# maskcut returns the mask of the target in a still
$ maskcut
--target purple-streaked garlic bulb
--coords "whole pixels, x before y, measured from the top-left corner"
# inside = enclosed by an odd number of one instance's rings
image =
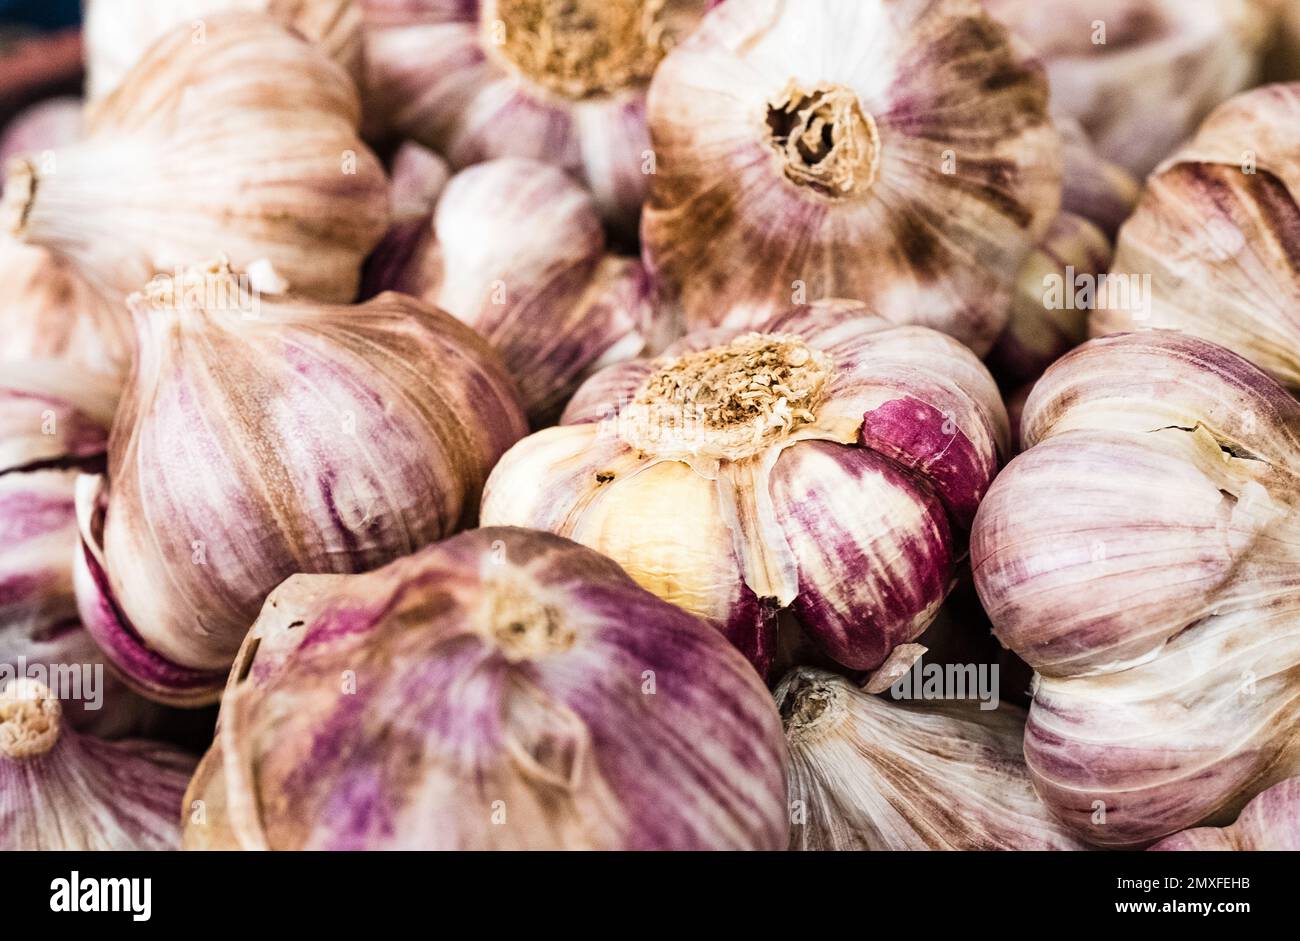
[[[291,295],[258,294],[254,283],[223,264],[190,268],[182,277],[160,276],[130,301],[138,332],[138,354],[109,441],[107,477],[82,477],[77,494],[83,544],[76,588],[84,622],[131,683],[158,700],[190,705],[215,698],[240,643],[271,588],[293,573],[350,573],[376,568],[472,523],[487,471],[528,428],[517,395],[496,355],[468,327],[410,297],[388,293],[359,306],[324,305]]]
[[[1047,116],[1047,81],[973,0],[748,0],[720,5],[659,67],[650,91],[649,122],[657,163],[642,227],[644,253],[665,301],[692,329],[710,326],[752,327],[793,304],[830,297],[859,300],[890,321],[924,325],[952,335],[984,355],[1003,328],[1017,270],[1056,216],[1060,198],[1060,144]]]
[[[780,682],[774,694],[784,721],[790,756],[791,849],[800,850],[1075,850],[1087,848],[1054,819],[1035,794],[1021,753],[1025,720],[1023,710],[1005,704],[987,711],[972,703],[901,704],[869,694],[838,674],[798,667]]]
[[[452,177],[439,199],[431,221],[408,231],[411,238],[393,240],[370,262],[371,289],[394,289],[419,297],[447,311],[474,328],[498,350],[519,387],[531,418],[539,424],[555,417],[579,381],[597,367],[636,356],[657,339],[649,281],[638,259],[609,255],[598,209],[591,195],[559,169],[533,160],[505,157],[472,167]]]
[[[86,52],[87,94],[92,101],[103,97],[119,86],[151,46],[173,29],[183,25],[201,44],[206,20],[213,15],[228,12],[265,14],[316,44],[322,51],[359,80],[362,75],[363,44],[361,11],[357,0],[128,0],[86,0],[83,37]]]
[[[116,91],[86,110],[86,137],[73,144],[11,161],[0,211],[0,229],[63,258],[127,320],[124,299],[157,273],[225,254],[240,268],[267,258],[300,294],[344,304],[355,299],[363,259],[386,232],[389,193],[381,164],[359,139],[360,98],[349,76],[306,41],[263,15],[228,13],[204,19],[201,43],[184,23],[155,44]]]
[[[613,366],[588,379],[569,405],[562,423],[519,442],[498,464],[488,482],[481,516],[485,524],[524,525],[569,537],[614,558],[641,586],[712,621],[766,675],[774,657],[776,613],[790,607],[811,639],[838,662],[854,669],[872,669],[927,627],[947,592],[970,523],[1008,442],[1006,417],[992,377],[969,350],[936,330],[888,324],[852,302],[824,302],[777,316],[755,331],[717,329],[690,334],[658,358]]]
[[[1104,290],[1104,277],[1111,263],[1112,246],[1102,231],[1086,219],[1063,212],[1021,269],[1011,307],[1009,323],[988,358],[989,368],[1002,385],[1012,388],[1035,380],[1057,359],[1087,339],[1089,314],[1095,307],[1099,288]]]
[[[0,850],[173,850],[179,848],[182,796],[196,760],[167,746],[143,741],[105,742],[79,733],[65,723],[61,705],[44,685],[26,678],[10,681],[0,689]]]
[[[1150,848],[1154,851],[1300,851],[1300,777],[1294,777],[1273,786],[1250,801],[1233,824],[1221,828],[1211,827],[1187,830],[1165,839]]]
[[[634,233],[654,161],[645,124],[645,97],[650,78],[665,53],[696,26],[711,0],[472,0],[453,4],[440,0],[361,0],[366,26],[367,105],[386,129],[434,147],[459,168],[499,157],[523,157],[546,161],[567,171],[593,192],[603,216],[617,229]]]
[[[1081,217],[1095,224],[1113,244],[1121,226],[1132,213],[1140,195],[1140,184],[1128,171],[1100,156],[1077,121],[1057,116],[1055,123],[1062,139],[1062,212]]]
[[[1111,271],[1113,283],[1128,290],[1106,296],[1107,304],[1095,313],[1090,327],[1094,336],[1144,329],[1176,330],[1202,337],[1243,355],[1295,391],[1300,391],[1300,268],[1295,261],[1300,248],[1300,83],[1262,87],[1236,97],[1214,111],[1193,140],[1163,164],[1150,180],[1135,213],[1122,229]]]
[[[504,528],[469,531],[365,576],[294,576],[273,592],[243,646],[222,701],[217,738],[190,785],[184,846],[197,849],[760,849],[785,849],[789,825],[780,719],[768,692],[740,656],[704,622],[642,590],[609,559],[551,534]]]
[[[976,586],[999,639],[1039,672],[1026,732],[1026,759],[1038,792],[1063,822],[1090,842],[1108,846],[1139,846],[1192,826],[1229,820],[1251,797],[1283,778],[1300,774],[1300,404],[1262,371],[1226,349],[1195,337],[1157,331],[1095,339],[1061,360],[1038,381],[1023,412],[1024,451],[996,479],[977,514],[970,547]]]
[[[1070,0],[982,0],[989,12],[1003,22],[1043,60],[1050,81],[1053,113],[1079,121],[1104,157],[1142,178],[1179,145],[1216,105],[1255,83],[1270,30],[1269,0]]]

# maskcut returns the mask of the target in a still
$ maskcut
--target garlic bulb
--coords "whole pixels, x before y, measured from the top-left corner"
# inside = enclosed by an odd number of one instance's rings
[[[1300,390],[1300,272],[1295,263],[1300,216],[1300,84],[1266,86],[1241,95],[1215,110],[1192,141],[1154,173],[1137,209],[1121,233],[1111,274],[1141,289],[1143,304],[1119,296],[1095,314],[1090,327],[1094,335],[1151,328],[1174,329],[1208,339],[1243,355],[1294,390]]]
[[[515,156],[547,161],[571,173],[593,192],[604,217],[619,229],[634,232],[654,164],[645,124],[645,95],[649,79],[663,55],[696,25],[711,0],[473,0],[452,5],[438,0],[360,0],[365,14],[368,100],[389,129],[439,150],[458,168],[499,157]]]
[[[1213,107],[1256,82],[1270,28],[1271,13],[1257,0],[1026,0],[983,0],[985,7],[1031,47],[1044,62],[1051,84],[1053,113],[1079,120],[1103,156],[1142,178],[1181,143]]]
[[[390,256],[371,259],[372,286],[406,292],[448,311],[483,335],[500,353],[519,386],[530,415],[539,424],[555,416],[579,380],[595,366],[639,355],[655,334],[649,282],[638,260],[608,255],[599,213],[591,196],[557,168],[531,160],[506,158],[477,165],[456,175],[445,188],[429,225],[424,225],[416,243],[389,243]]]
[[[355,0],[129,0],[86,0],[83,35],[86,52],[87,94],[92,101],[103,97],[119,86],[149,47],[172,29],[184,25],[198,40],[209,16],[229,11],[264,13],[310,40],[359,80],[362,75],[362,48],[361,11]]]
[[[92,287],[115,305],[155,274],[225,253],[240,267],[268,257],[301,294],[345,303],[355,297],[362,259],[386,231],[388,194],[382,167],[357,137],[359,98],[348,76],[312,47],[265,17],[244,13],[206,19],[202,42],[194,42],[189,25],[178,27],[153,46],[117,91],[87,110],[85,140],[34,159],[12,161],[0,211],[0,227],[71,262]]]
[[[166,850],[179,848],[182,795],[195,762],[192,758],[165,746],[141,741],[105,742],[81,735],[64,724],[61,705],[44,685],[22,678],[0,688],[0,850]]]
[[[1222,828],[1204,828],[1188,830],[1167,838],[1150,849],[1159,851],[1300,851],[1300,778],[1291,778],[1268,789],[1249,802],[1233,824]]]
[[[1086,219],[1094,224],[1113,242],[1121,226],[1131,214],[1140,197],[1140,186],[1137,180],[1123,168],[1101,157],[1077,121],[1057,116],[1056,123],[1063,145],[1062,196],[1061,211]]]
[[[610,560],[555,536],[522,530],[484,529],[468,532],[362,577],[295,576],[276,589],[247,637],[223,698],[218,737],[191,784],[185,803],[200,810],[184,829],[186,848],[358,849],[783,849],[789,828],[780,722],[770,696],[740,656],[702,622],[640,589]]]
[[[991,376],[968,349],[932,329],[892,326],[851,302],[826,302],[779,315],[756,331],[700,331],[671,346],[662,359],[612,366],[583,384],[566,411],[563,425],[534,434],[514,447],[493,470],[483,499],[483,523],[527,526],[568,536],[613,558],[643,587],[715,623],[764,674],[773,662],[775,613],[791,606],[811,638],[836,661],[855,669],[872,669],[926,628],[949,588],[962,537],[1007,445],[1007,420]]]
[[[1158,331],[1096,339],[1061,360],[1038,381],[1024,411],[1023,431],[1027,448],[995,481],[977,514],[970,556],[979,594],[1000,639],[1040,673],[1026,732],[1026,759],[1039,794],[1072,829],[1102,846],[1140,845],[1203,822],[1220,821],[1273,782],[1300,771],[1300,404],[1262,372],[1231,352],[1192,336]]]
[[[989,357],[989,368],[1000,382],[1014,387],[1035,380],[1057,359],[1087,339],[1089,311],[1095,306],[1098,289],[1111,263],[1111,245],[1103,233],[1088,220],[1063,212],[1021,269],[1007,327]]]
[[[1074,850],[1086,848],[1055,822],[1035,795],[1021,755],[1024,713],[1009,705],[985,712],[967,703],[897,704],[865,693],[841,676],[801,667],[784,678],[774,694],[784,720],[790,756],[791,848],[798,850]]]
[[[667,304],[679,308],[687,326],[752,326],[792,304],[820,298],[853,298],[893,322],[922,324],[951,334],[983,356],[1004,327],[1015,273],[1057,213],[1060,195],[1060,145],[1047,117],[1047,83],[973,0],[899,4],[878,0],[750,0],[718,6],[693,36],[667,57],[656,74],[649,98],[649,123],[658,163],[642,227],[645,256]]]
[[[292,296],[249,295],[243,278],[224,265],[189,269],[181,279],[161,275],[130,301],[138,330],[138,355],[109,442],[107,478],[82,477],[77,496],[85,551],[78,556],[78,597],[85,624],[133,685],[159,701],[193,704],[214,698],[240,642],[270,589],[294,572],[348,573],[373,569],[472,522],[483,481],[498,457],[527,431],[524,415],[503,368],[481,339],[455,320],[408,297],[389,293],[358,307],[321,305]]]

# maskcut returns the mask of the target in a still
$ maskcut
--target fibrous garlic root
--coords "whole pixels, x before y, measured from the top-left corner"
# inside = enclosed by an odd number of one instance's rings
[[[1026,760],[1040,795],[1067,825],[1091,842],[1109,846],[1139,846],[1188,827],[1230,820],[1251,797],[1278,780],[1300,773],[1300,404],[1263,372],[1228,350],[1191,336],[1157,331],[1095,339],[1051,367],[1030,395],[1022,422],[1027,450],[1001,473],[981,505],[972,535],[971,561],[980,596],[1000,639],[1040,673],[1026,732]]]
[[[934,327],[985,355],[1003,328],[1016,272],[1057,214],[1060,198],[1061,146],[1047,116],[1048,84],[1039,69],[1021,58],[1003,28],[984,14],[976,0],[940,0],[925,3],[884,0],[747,0],[714,8],[697,31],[666,58],[655,75],[649,99],[649,122],[657,163],[642,228],[645,256],[666,304],[683,315],[688,327],[753,326],[793,304],[823,298],[854,298],[891,321]]]
[[[77,496],[84,549],[78,556],[78,598],[84,622],[129,680],[148,696],[187,705],[215,698],[238,646],[270,589],[294,572],[352,572],[372,569],[457,530],[474,519],[484,479],[499,456],[528,430],[516,393],[497,357],[476,334],[449,316],[402,295],[388,293],[359,306],[323,305],[291,295],[256,294],[241,273],[221,263],[188,269],[182,277],[160,276],[130,302],[137,326],[138,355],[109,441],[107,477],[82,477]]]
[[[740,656],[700,620],[640,589],[610,560],[561,538],[524,530],[480,528],[364,576],[293,576],[273,593],[248,636],[224,694],[217,739],[194,778],[185,805],[203,808],[204,820],[186,825],[184,845],[196,849],[784,849],[789,829],[780,720],[769,694]]]
[[[1201,828],[1184,831],[1161,841],[1150,849],[1159,851],[1300,851],[1300,778],[1290,778],[1266,790],[1250,801],[1233,824],[1220,828]]]
[[[1022,755],[1024,711],[1008,704],[987,712],[970,703],[900,704],[870,695],[843,677],[819,670],[798,668],[784,678],[774,693],[784,721],[790,756],[791,848],[798,850],[1074,850],[1086,848],[1052,817],[1034,792]]]
[[[714,622],[765,674],[774,659],[776,613],[791,606],[811,638],[840,663],[855,669],[874,669],[898,646],[916,637],[932,619],[949,588],[969,524],[1007,444],[1007,420],[992,377],[971,352],[947,336],[926,328],[892,326],[852,302],[823,302],[776,317],[756,331],[699,331],[669,348],[663,357],[609,367],[587,381],[572,400],[560,426],[539,432],[514,447],[495,468],[486,488],[482,516],[484,524],[520,525],[559,533],[615,558],[642,586]]]

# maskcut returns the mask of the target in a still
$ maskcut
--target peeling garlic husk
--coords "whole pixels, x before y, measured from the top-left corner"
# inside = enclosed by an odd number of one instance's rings
[[[810,637],[835,660],[853,669],[872,669],[926,628],[949,589],[965,531],[1007,445],[1006,417],[992,377],[968,349],[934,330],[892,325],[843,300],[797,308],[751,332],[717,329],[689,335],[656,360],[640,360],[604,369],[579,388],[560,425],[518,443],[494,469],[485,491],[482,518],[486,525],[523,525],[570,537],[615,559],[645,588],[711,621],[766,675],[774,659],[776,612],[791,607]]]
[[[364,576],[294,576],[274,591],[245,642],[222,701],[217,738],[193,779],[185,804],[202,806],[205,819],[186,823],[184,846],[191,849],[785,849],[789,826],[780,720],[771,698],[741,657],[701,621],[639,588],[610,559],[550,534],[512,529],[470,531]]]
[[[1256,82],[1271,27],[1271,11],[1258,0],[1040,0],[983,0],[984,6],[1032,48],[1045,64],[1051,85],[1053,113],[1080,121],[1102,155],[1141,179],[1192,133],[1199,122],[1217,105]]]
[[[791,850],[1078,850],[1087,848],[1053,819],[1034,793],[1021,753],[1025,714],[1011,705],[987,711],[969,703],[933,703],[919,706],[894,703],[868,694],[843,677],[815,669],[798,668],[783,679],[774,694],[784,720],[790,756]]]
[[[635,357],[664,332],[656,325],[650,282],[638,260],[609,254],[597,207],[591,195],[558,168],[524,158],[504,158],[477,165],[456,175],[444,189],[430,223],[409,232],[415,243],[389,242],[386,253],[370,260],[371,287],[403,291],[444,309],[473,328],[498,350],[519,387],[531,418],[540,425],[555,417],[580,380],[598,366]]]
[[[657,163],[642,227],[644,256],[665,301],[689,327],[752,327],[794,303],[823,298],[853,298],[892,322],[921,324],[951,334],[983,356],[1003,329],[1016,271],[1056,216],[1060,201],[1061,146],[1047,115],[1047,81],[972,0],[899,5],[876,0],[750,0],[720,5],[658,68],[649,96],[649,122]]]
[[[1012,388],[1035,380],[1056,360],[1087,339],[1089,312],[1095,304],[1096,286],[1110,268],[1112,249],[1103,232],[1085,219],[1063,212],[1021,269],[1011,307],[1008,324],[987,360],[990,369],[1000,382]],[[1080,284],[1088,293],[1080,293]]]
[[[1003,470],[981,505],[972,535],[971,561],[977,587],[999,639],[1039,672],[1026,733],[1026,758],[1038,792],[1063,821],[1090,842],[1108,846],[1139,846],[1194,825],[1223,822],[1270,784],[1300,772],[1300,436],[1300,404],[1263,372],[1226,349],[1191,336],[1157,331],[1095,339],[1055,364],[1035,386],[1022,417],[1026,451]]]
[[[604,218],[619,232],[634,234],[654,164],[645,123],[645,91],[658,60],[697,24],[711,0],[477,0],[453,5],[436,0],[361,0],[365,16],[368,108],[373,108],[388,131],[422,142],[444,154],[457,169],[498,157],[524,157],[553,163],[578,179],[593,193]]]
[[[90,100],[98,100],[117,88],[153,43],[183,24],[200,44],[208,16],[229,12],[266,14],[312,42],[359,81],[362,77],[363,42],[361,10],[356,0],[129,0],[86,0],[83,33],[86,55],[87,95]]]
[[[193,42],[188,24],[172,31],[150,49],[117,91],[88,108],[84,140],[26,160],[12,160],[0,210],[0,228],[63,259],[126,318],[123,300],[160,270],[167,271],[225,253],[240,268],[268,258],[300,293],[327,301],[349,302],[355,298],[362,260],[384,234],[388,219],[388,192],[382,167],[356,136],[361,104],[349,76],[305,41],[265,17],[246,13],[208,17],[202,43]]]
[[[181,801],[195,759],[166,746],[144,741],[105,742],[80,734],[65,724],[60,703],[42,683],[20,678],[0,689],[0,821],[0,850],[173,850],[179,848]]]
[[[486,472],[528,428],[516,393],[496,355],[467,327],[411,298],[388,293],[360,306],[324,305],[294,296],[250,295],[240,275],[221,263],[189,269],[181,278],[160,276],[130,302],[137,323],[139,351],[109,442],[107,477],[81,477],[76,496],[84,550],[77,555],[77,594],[83,620],[128,681],[150,698],[182,706],[214,700],[238,646],[270,589],[294,572],[345,573],[373,569],[472,523]]]
[[[1250,91],[1222,105],[1206,121],[1195,138],[1154,173],[1137,209],[1121,232],[1111,273],[1142,289],[1147,304],[1124,303],[1123,297],[1097,311],[1090,324],[1093,335],[1148,329],[1173,329],[1207,339],[1245,356],[1293,390],[1300,391],[1300,273],[1295,264],[1300,211],[1300,84],[1268,86]]]
[[[1300,778],[1291,778],[1268,789],[1250,801],[1233,824],[1220,828],[1201,828],[1185,831],[1165,839],[1149,849],[1156,851],[1300,851]]]

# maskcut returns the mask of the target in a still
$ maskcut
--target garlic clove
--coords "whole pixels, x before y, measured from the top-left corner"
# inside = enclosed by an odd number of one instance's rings
[[[787,841],[788,823],[779,718],[766,690],[736,653],[704,624],[639,588],[609,560],[565,540],[525,530],[485,529],[466,533],[370,574],[326,582],[297,575],[275,590],[249,635],[223,698],[218,738],[195,776],[186,802],[201,801],[206,819],[187,823],[184,842],[189,848],[358,849],[781,849]]]
[[[411,219],[426,217],[433,212],[439,197],[451,176],[451,170],[444,159],[431,150],[415,142],[405,141],[392,157],[390,193],[393,220],[398,223]]]
[[[1062,140],[1062,212],[1086,219],[1096,225],[1112,243],[1121,226],[1131,214],[1140,196],[1141,186],[1137,179],[1125,169],[1101,157],[1078,121],[1058,114],[1053,117]]]
[[[1024,714],[1007,704],[989,712],[963,703],[939,703],[920,706],[892,703],[864,692],[842,677],[809,668],[797,668],[783,679],[775,694],[786,727],[792,808],[791,848],[803,850],[1077,850],[1086,848],[1054,821],[1036,796],[1020,753]]]
[[[1060,196],[1060,144],[1047,116],[1047,83],[1036,67],[1023,61],[1003,30],[968,0],[949,0],[895,10],[880,0],[815,0],[809,5],[759,0],[721,5],[658,68],[649,96],[649,120],[657,163],[642,228],[645,257],[667,304],[679,309],[689,329],[719,325],[750,327],[805,299],[854,298],[892,322],[921,324],[948,333],[984,355],[1002,329],[1015,272],[1057,212]]]
[[[1300,851],[1300,778],[1290,778],[1266,790],[1250,801],[1233,824],[1219,828],[1203,828],[1184,831],[1161,841],[1149,849],[1160,851]]]
[[[64,723],[61,706],[42,683],[20,678],[0,690],[0,814],[6,825],[0,831],[0,850],[166,850],[179,848],[181,799],[195,760],[163,745],[140,741],[107,743],[81,735]]]

